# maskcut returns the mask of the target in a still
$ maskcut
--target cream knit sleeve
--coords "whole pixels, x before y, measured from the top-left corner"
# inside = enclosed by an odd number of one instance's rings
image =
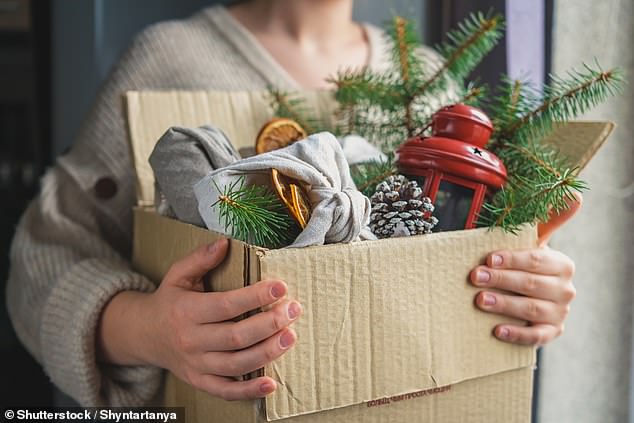
[[[96,332],[102,309],[113,296],[122,290],[152,291],[156,288],[151,281],[131,270],[129,263],[132,225],[131,210],[134,205],[134,179],[123,115],[122,95],[126,90],[155,84],[163,78],[160,69],[160,54],[154,53],[157,39],[146,33],[136,39],[103,88],[70,153],[63,155],[42,180],[40,196],[30,204],[18,225],[11,250],[11,265],[7,291],[7,307],[18,336],[28,350],[40,363],[54,384],[84,406],[130,406],[146,404],[155,396],[162,382],[162,370],[152,367],[132,367],[103,365],[96,360]]]
[[[19,338],[29,351],[41,364],[55,385],[83,405],[117,405],[132,406],[148,403],[160,389],[163,373],[159,368],[144,367],[107,366],[96,361],[95,350],[96,331],[103,306],[117,293],[124,290],[153,291],[155,285],[130,269],[132,238],[132,209],[135,204],[135,178],[127,135],[123,96],[127,90],[260,89],[267,87],[262,75],[218,30],[209,17],[219,10],[209,9],[182,21],[166,21],[147,28],[138,35],[109,75],[84,123],[70,152],[60,157],[43,179],[39,197],[30,205],[19,223],[12,246],[10,274],[7,289],[8,311]]]
[[[30,205],[18,226],[11,252],[12,263],[7,291],[8,310],[17,333],[23,343],[42,365],[53,382],[63,391],[83,405],[141,405],[151,399],[161,385],[161,370],[151,367],[132,367],[120,368],[101,366],[96,362],[95,343],[96,330],[101,311],[109,299],[122,290],[152,291],[155,287],[150,281],[131,271],[128,264],[102,237],[90,202],[69,176],[56,167],[44,177],[41,196]]]

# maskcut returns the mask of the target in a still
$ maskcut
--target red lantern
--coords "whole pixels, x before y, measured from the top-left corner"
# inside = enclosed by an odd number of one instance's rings
[[[417,137],[410,139],[397,150],[397,165],[400,172],[410,179],[417,180],[422,188],[425,196],[430,197],[436,208],[434,214],[439,219],[438,230],[470,229],[474,227],[487,193],[491,194],[503,186],[507,176],[506,168],[498,157],[484,149],[494,128],[490,120],[480,109],[461,104],[451,106],[445,107],[434,115],[432,123],[432,137]]]

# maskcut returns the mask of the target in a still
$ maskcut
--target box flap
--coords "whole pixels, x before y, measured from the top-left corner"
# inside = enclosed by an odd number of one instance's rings
[[[560,153],[567,157],[572,165],[577,166],[582,169],[586,166],[589,161],[608,138],[616,126],[615,122],[605,121],[577,121],[557,126],[552,134],[545,140],[554,145],[559,149]]]
[[[254,148],[256,137],[263,124],[273,116],[273,111],[270,105],[270,99],[267,91],[237,91],[233,92],[211,91],[131,91],[126,94],[128,119],[133,159],[137,177],[137,204],[143,206],[154,205],[154,176],[148,159],[158,139],[172,126],[198,127],[208,123],[224,130],[237,149]],[[312,91],[305,94],[306,104],[327,122],[332,118],[334,100],[331,91]]]
[[[467,276],[472,268],[483,261],[487,253],[496,249],[530,247],[536,244],[536,231],[532,226],[516,236],[486,229],[441,233],[424,236],[347,244],[339,244],[307,249],[286,249],[261,252],[261,278],[279,278],[288,282],[290,295],[306,305],[303,317],[294,324],[300,339],[293,349],[265,369],[267,374],[279,381],[280,389],[266,400],[267,419],[271,420],[347,406],[381,398],[428,389],[532,365],[534,361],[534,348],[502,343],[493,337],[491,330],[495,324],[509,320],[481,312],[472,304],[477,289],[467,282]]]

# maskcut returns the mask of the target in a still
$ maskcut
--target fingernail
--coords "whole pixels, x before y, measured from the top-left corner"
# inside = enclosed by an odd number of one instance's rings
[[[488,294],[484,294],[483,303],[484,305],[488,306],[495,305],[496,303],[496,298],[494,295]]]
[[[301,312],[301,308],[302,309],[300,304],[294,301],[288,305],[287,311],[289,319],[293,320],[297,318]]]
[[[502,265],[503,261],[503,257],[501,255],[497,255],[497,254],[492,256],[492,265],[494,266],[498,266]]]
[[[509,336],[510,332],[508,328],[504,327],[503,327],[499,329],[498,333],[498,337],[503,339],[507,339]]]
[[[479,269],[476,273],[476,281],[481,284],[485,284],[485,283],[490,281],[491,277],[491,275],[488,271],[481,269]]]
[[[269,394],[273,392],[275,390],[275,386],[272,383],[268,382],[264,382],[266,383],[262,383],[259,388],[261,393],[265,394]]]
[[[294,333],[290,331],[287,331],[281,335],[279,339],[279,344],[282,349],[286,349],[290,347],[294,342],[295,341],[295,337]]]
[[[271,289],[271,294],[273,298],[282,298],[285,294],[285,288],[281,283],[280,285],[279,283],[274,285]]]

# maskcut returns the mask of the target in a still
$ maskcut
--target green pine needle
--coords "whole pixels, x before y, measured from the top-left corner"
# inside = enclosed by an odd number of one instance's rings
[[[475,107],[481,107],[482,103],[485,101],[488,94],[488,87],[485,85],[479,85],[475,82],[470,82],[463,91],[457,103],[460,103]],[[421,137],[430,136],[433,121],[431,116],[424,125],[419,126],[419,129],[415,132],[414,136]]]
[[[291,93],[269,86],[268,92],[272,109],[273,108],[275,117],[292,119],[296,122],[310,135],[327,129],[325,123],[313,116],[306,110],[305,99],[301,97],[298,93]]]
[[[469,82],[460,99],[458,102],[464,104],[469,105],[475,107],[480,107],[483,101],[487,97],[488,93],[488,87],[485,85],[480,85],[476,82]]]
[[[379,106],[382,110],[393,111],[398,109],[403,101],[402,93],[393,86],[389,76],[381,74],[375,74],[367,69],[359,72],[348,70],[339,72],[336,76],[330,78],[326,81],[334,84],[336,88],[335,97],[338,103],[342,106],[355,106],[359,104],[371,104]]]
[[[396,15],[388,27],[387,33],[392,41],[392,61],[397,72],[398,76],[394,79],[402,82],[403,86],[404,92],[413,92],[415,88],[421,81],[421,79],[424,75],[424,70],[417,49],[421,44],[416,27],[412,21]]]
[[[573,192],[581,192],[587,189],[587,184],[577,178],[578,168],[571,168],[566,158],[561,156],[558,150],[542,142],[557,123],[571,120],[621,91],[623,83],[622,72],[617,69],[602,71],[597,64],[595,68],[583,64],[584,71],[572,71],[564,78],[553,76],[551,85],[544,88],[544,95],[524,81],[505,79],[494,100],[491,107],[495,131],[489,147],[505,164],[509,177],[504,189],[499,192],[483,208],[479,224],[489,226],[499,226],[514,233],[522,224],[548,221],[550,211],[560,212],[568,207],[566,200],[574,199]]]
[[[446,73],[461,85],[464,85],[464,80],[497,44],[504,34],[504,18],[500,15],[476,13],[469,16],[466,20],[459,24],[457,29],[449,32],[447,36],[448,40],[436,48],[445,59],[445,63],[422,85],[418,89],[419,93],[429,90],[446,89],[446,79],[441,77]]]
[[[387,160],[377,160],[365,163],[362,163],[351,167],[351,174],[356,186],[365,196],[370,197],[375,191],[377,185],[391,175],[395,175],[397,171],[393,154],[387,156]]]
[[[279,248],[290,244],[300,232],[299,228],[275,193],[271,192],[267,187],[256,185],[246,186],[244,176],[226,186],[221,190],[216,184],[216,188],[221,194],[218,199],[211,207],[218,207],[220,223],[224,225],[225,232],[229,232],[233,238],[258,246],[268,248]]]
[[[394,17],[387,29],[392,48],[392,65],[389,70],[377,73],[367,69],[359,71],[347,70],[330,79],[336,86],[335,98],[340,104],[339,115],[348,133],[356,133],[368,139],[387,153],[408,138],[422,133],[436,110],[430,110],[429,99],[441,98],[447,90],[452,79],[460,83],[480,62],[501,37],[504,23],[501,16],[474,14],[457,29],[448,35],[449,41],[440,46],[440,52],[446,61],[432,68],[423,60],[418,32],[411,21],[398,16]],[[482,90],[471,86],[463,93],[466,101],[477,104]]]
[[[500,120],[494,136],[498,141],[513,140],[513,142],[524,142],[531,139],[542,138],[552,131],[553,124],[557,122],[566,122],[597,106],[611,96],[621,92],[624,84],[623,72],[618,68],[603,72],[597,63],[595,68],[583,63],[583,70],[579,71],[575,70],[568,72],[566,78],[551,75],[551,84],[545,87],[543,97],[534,89],[524,86],[520,91],[520,106],[515,113],[508,113]]]
[[[529,223],[546,222],[553,211],[559,213],[568,208],[567,200],[575,200],[574,192],[580,192],[587,189],[587,185],[575,177],[578,169],[566,169],[560,177],[549,180],[545,180],[534,186],[534,180],[518,175],[510,177],[505,187],[495,195],[493,201],[484,205],[480,218],[479,224],[485,226],[500,227],[509,232],[516,233],[523,224]]]

